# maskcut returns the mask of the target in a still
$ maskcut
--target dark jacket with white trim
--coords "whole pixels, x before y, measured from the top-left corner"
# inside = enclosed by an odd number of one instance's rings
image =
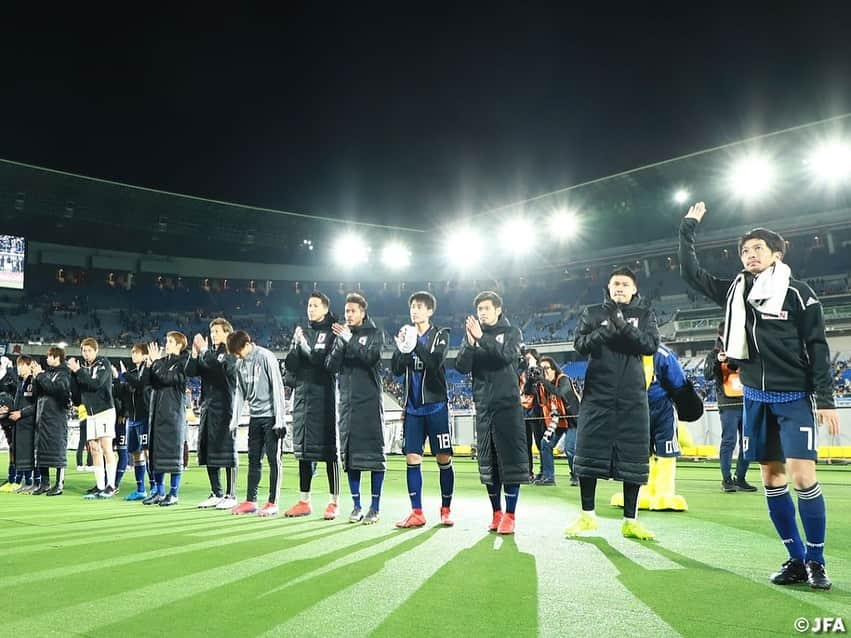
[[[738,361],[742,384],[746,386],[769,391],[809,392],[815,395],[816,404],[819,409],[834,408],[830,355],[825,335],[825,325],[822,305],[813,290],[804,282],[791,278],[781,312],[777,315],[767,315],[746,303],[746,333],[749,355],[747,360]],[[684,219],[680,227],[679,252],[681,275],[687,283],[723,308],[726,306],[728,292],[734,280],[715,277],[700,266],[695,250],[696,219]],[[753,284],[754,277],[746,272],[744,294],[746,298]]]

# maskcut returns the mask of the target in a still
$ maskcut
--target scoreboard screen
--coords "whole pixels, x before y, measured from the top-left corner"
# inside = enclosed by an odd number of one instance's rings
[[[26,259],[26,240],[22,237],[11,235],[0,234],[0,288],[23,289]]]

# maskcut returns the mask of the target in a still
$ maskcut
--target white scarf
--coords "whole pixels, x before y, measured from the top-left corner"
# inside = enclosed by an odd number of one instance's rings
[[[748,303],[759,312],[769,315],[779,315],[782,310],[791,277],[791,269],[781,261],[776,261],[774,265],[757,275],[747,298]],[[745,281],[745,273],[741,272],[736,278],[728,290],[725,317],[725,332],[723,339],[727,356],[734,359],[746,360],[750,357],[745,332],[746,314],[744,295]]]

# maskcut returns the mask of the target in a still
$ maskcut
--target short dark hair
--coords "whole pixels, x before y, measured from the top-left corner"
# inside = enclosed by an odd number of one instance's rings
[[[765,228],[757,227],[744,234],[738,241],[738,251],[740,255],[745,242],[755,239],[762,239],[772,252],[779,252],[785,255],[786,244],[785,240],[780,234]]]
[[[524,355],[529,354],[531,354],[537,361],[539,358],[539,352],[534,348],[527,348],[529,349],[524,349],[523,353]]]
[[[242,351],[247,344],[251,343],[251,339],[248,333],[242,330],[238,330],[231,333],[227,336],[227,348],[229,353],[236,354]]]
[[[64,363],[65,359],[65,353],[64,349],[58,346],[51,346],[47,352],[47,356],[58,358],[60,362],[60,364]]]
[[[436,310],[437,304],[435,296],[431,293],[427,291],[418,291],[409,296],[408,303],[409,306],[416,301],[424,303],[427,308],[431,310]]]
[[[637,276],[633,270],[627,266],[619,266],[612,271],[608,278],[609,282],[613,277],[618,276],[625,276],[630,278],[637,287],[638,283]]]
[[[364,311],[366,311],[368,307],[368,303],[365,297],[358,293],[349,293],[346,298],[346,303],[354,303],[361,306]]]
[[[217,317],[210,322],[209,327],[211,329],[215,326],[219,326],[223,332],[228,333],[233,332],[233,328],[231,323],[226,319],[222,317]]]
[[[149,353],[148,349],[148,345],[144,343],[137,343],[131,348],[131,352],[136,351],[140,353],[144,356],[147,356]]]
[[[502,308],[503,303],[502,299],[495,291],[481,291],[474,299],[474,306],[476,307],[483,302],[487,301],[491,301],[495,308]]]
[[[308,299],[313,298],[319,299],[322,304],[327,308],[330,308],[330,301],[329,297],[320,291],[314,290],[309,295]]]
[[[18,356],[16,360],[16,364],[31,365],[34,361],[33,357],[23,354]]]

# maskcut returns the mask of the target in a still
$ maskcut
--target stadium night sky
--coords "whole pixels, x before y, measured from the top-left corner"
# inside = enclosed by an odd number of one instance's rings
[[[475,211],[734,139],[851,111],[851,49],[849,4],[769,3],[757,8],[674,5],[652,9],[645,3],[630,13],[607,6],[587,12],[576,8],[504,10],[446,7],[339,10],[298,7],[284,13],[205,16],[178,8],[168,15],[4,16],[0,121],[0,157],[155,188],[294,211],[424,227],[464,210]]]

